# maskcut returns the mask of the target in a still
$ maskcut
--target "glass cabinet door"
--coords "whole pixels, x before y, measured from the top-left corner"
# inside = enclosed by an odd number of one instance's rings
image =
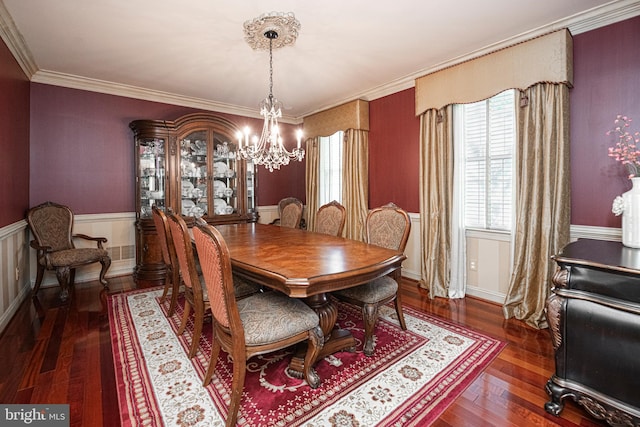
[[[137,180],[138,186],[137,190],[140,202],[140,211],[137,213],[143,218],[147,218],[151,217],[153,205],[158,206],[164,210],[166,202],[165,186],[166,170],[165,139],[156,138],[143,138],[138,140],[138,163]]]
[[[248,160],[246,162],[246,189],[247,213],[253,213],[257,212],[256,199],[256,165],[252,161]]]
[[[208,162],[209,148],[207,142],[207,134],[205,130],[192,132],[180,141],[180,170],[181,214],[185,216],[191,216],[199,218],[205,215],[208,211]]]
[[[235,145],[224,135],[214,132],[213,139],[214,154],[213,169],[213,192],[214,197],[213,214],[217,216],[230,215],[238,213],[238,192],[239,164],[236,160]]]

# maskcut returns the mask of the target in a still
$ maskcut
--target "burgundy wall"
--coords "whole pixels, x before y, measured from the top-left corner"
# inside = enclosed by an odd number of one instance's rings
[[[372,208],[392,202],[409,212],[419,213],[419,119],[415,115],[415,90],[412,88],[369,102],[370,123],[369,144],[369,207]]]
[[[78,214],[121,212],[135,212],[133,135],[128,125],[132,120],[143,119],[172,120],[196,110],[190,108],[41,84],[33,84],[31,94],[31,151],[30,206],[49,200],[68,205]],[[297,186],[299,168],[285,168],[272,176],[260,166],[258,173],[258,204],[276,204],[279,199],[288,195],[304,195],[304,166],[303,162],[301,191]],[[247,125],[257,131],[262,128],[259,120],[226,114],[221,114],[243,127]],[[283,134],[289,127],[283,124]],[[289,174],[293,175],[295,179],[289,179]]]
[[[29,84],[5,45],[0,43],[0,201],[0,227],[22,219],[27,207],[49,199],[68,204],[78,213],[128,212],[134,210],[133,182],[134,172],[132,136],[127,124],[134,119],[174,119],[194,109],[40,84]],[[571,138],[572,224],[613,227],[619,227],[621,221],[610,212],[612,199],[630,187],[624,168],[606,155],[612,141],[605,135],[617,114],[626,114],[636,119],[634,131],[640,127],[640,16],[632,19],[574,36],[574,87],[571,91]],[[419,121],[414,114],[414,90],[409,89],[370,102],[370,208],[392,201],[411,212],[419,212]],[[258,181],[258,204],[273,205],[285,196],[296,196],[304,201],[304,163],[295,162],[272,174],[260,167]],[[255,119],[228,116],[241,126],[247,121],[257,131],[260,122]],[[283,132],[289,132],[293,141],[293,126],[283,125]]]
[[[30,83],[11,53],[4,43],[0,40],[0,228],[23,219],[29,206],[29,99]]]
[[[302,162],[293,161],[286,166],[281,167],[281,169],[270,172],[262,166],[258,166],[258,206],[276,205],[282,198],[289,197],[296,197],[306,204],[305,185],[305,170],[306,162],[303,158]],[[286,124],[280,124],[280,131],[285,143],[286,149],[291,150],[296,144],[296,130],[300,127]],[[258,133],[262,127],[260,123],[252,127]]]
[[[607,149],[615,141],[605,133],[613,127],[613,122],[617,114],[627,115],[635,119],[633,130],[640,131],[640,16],[628,20],[574,36],[574,87],[571,92],[571,132],[572,224],[609,227],[620,227],[620,218],[611,214],[611,205],[614,197],[631,188],[625,167],[607,156]]]

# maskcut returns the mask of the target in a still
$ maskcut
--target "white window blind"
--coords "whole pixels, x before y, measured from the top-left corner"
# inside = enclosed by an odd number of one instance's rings
[[[319,207],[334,200],[342,204],[342,168],[343,146],[343,141],[344,131],[339,131],[328,137],[320,137],[319,160],[320,165],[319,178]]]
[[[515,117],[514,90],[508,90],[489,99],[471,104],[460,105],[454,119],[463,121],[455,124],[462,130],[462,147],[464,154],[464,227],[497,230],[511,230],[513,172],[512,167],[515,138]]]

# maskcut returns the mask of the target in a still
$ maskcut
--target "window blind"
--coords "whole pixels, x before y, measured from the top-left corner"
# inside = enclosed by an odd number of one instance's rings
[[[511,230],[512,196],[512,165],[515,136],[515,116],[514,91],[510,90],[501,93],[487,100],[461,106],[461,114],[458,120],[462,120],[464,160],[464,213],[465,227],[498,230]]]

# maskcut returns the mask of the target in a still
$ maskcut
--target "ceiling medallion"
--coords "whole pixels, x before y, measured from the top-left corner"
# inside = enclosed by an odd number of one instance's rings
[[[245,41],[255,50],[268,50],[270,47],[270,39],[266,38],[265,34],[269,32],[276,32],[277,38],[273,39],[272,48],[275,49],[294,44],[297,38],[300,27],[300,23],[292,12],[270,12],[262,15],[252,20],[244,22]]]

